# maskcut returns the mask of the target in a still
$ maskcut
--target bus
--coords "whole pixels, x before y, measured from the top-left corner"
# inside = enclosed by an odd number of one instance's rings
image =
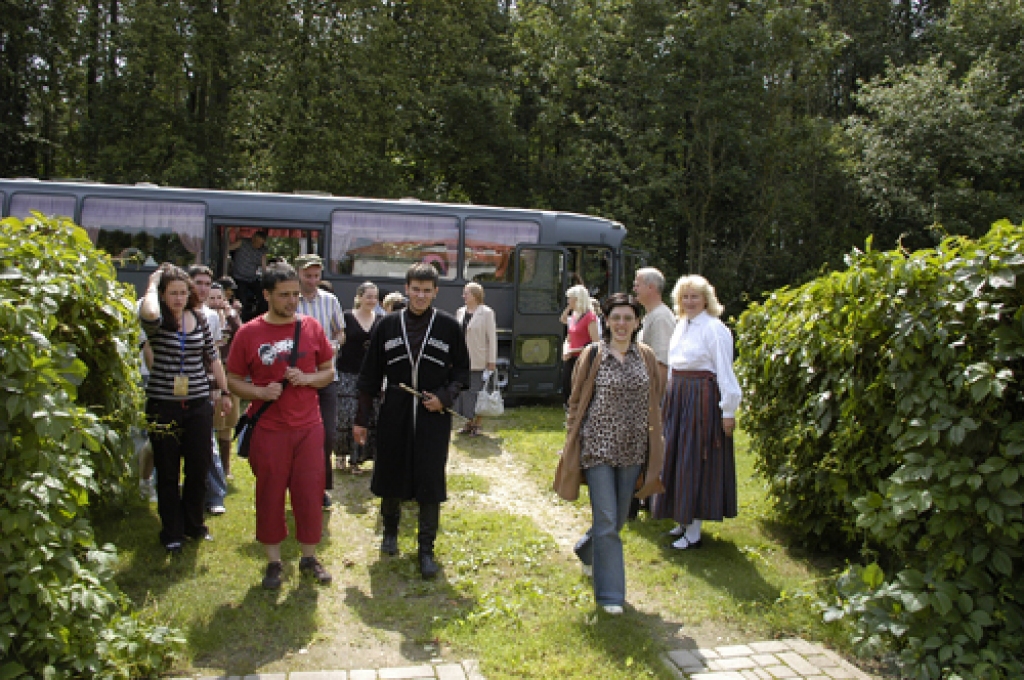
[[[596,298],[631,289],[635,271],[644,264],[644,254],[623,247],[626,231],[618,222],[587,215],[540,210],[426,202],[414,199],[391,200],[341,197],[316,192],[276,193],[163,187],[152,184],[119,185],[77,180],[0,179],[1,215],[24,219],[33,212],[69,218],[85,229],[93,244],[110,255],[120,280],[134,285],[140,294],[153,268],[166,261],[185,267],[198,262],[210,266],[218,277],[230,273],[230,246],[260,230],[267,232],[270,253],[283,254],[289,261],[298,254],[316,253],[325,260],[324,279],[330,282],[344,309],[352,306],[357,285],[372,280],[383,294],[404,290],[404,272],[414,262],[429,262],[437,268],[441,280],[436,306],[453,314],[462,304],[462,287],[472,280],[484,286],[486,303],[495,311],[499,343],[498,380],[508,399],[560,396],[564,329],[558,318],[566,305],[565,290],[582,281]]]

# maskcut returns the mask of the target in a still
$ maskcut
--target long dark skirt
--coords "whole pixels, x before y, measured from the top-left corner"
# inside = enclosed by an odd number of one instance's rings
[[[733,439],[726,436],[722,424],[719,390],[713,372],[686,372],[685,376],[673,373],[670,392],[665,396],[664,413],[665,459],[662,478],[666,491],[652,498],[652,517],[656,519],[673,519],[685,526],[695,519],[719,521],[737,516],[737,488]]]
[[[340,373],[339,378],[337,432],[337,438],[335,444],[335,454],[339,459],[346,460],[351,464],[359,464],[366,461],[376,459],[377,443],[377,424],[379,405],[379,399],[374,399],[367,430],[367,443],[362,447],[355,443],[352,434],[352,429],[358,408],[358,393],[357,386],[358,374]]]

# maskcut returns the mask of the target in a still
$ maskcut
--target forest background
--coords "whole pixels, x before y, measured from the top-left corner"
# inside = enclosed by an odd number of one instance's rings
[[[0,175],[271,191],[318,190],[340,195],[421,199],[577,211],[619,220],[629,229],[628,243],[643,248],[667,275],[700,272],[712,281],[732,314],[770,289],[811,279],[871,236],[878,248],[932,246],[944,234],[982,235],[996,219],[1024,220],[1024,6],[1020,0],[343,0],[87,0],[0,0]]]

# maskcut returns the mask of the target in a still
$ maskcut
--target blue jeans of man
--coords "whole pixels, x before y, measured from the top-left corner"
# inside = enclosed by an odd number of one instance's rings
[[[593,582],[596,602],[599,606],[624,604],[626,594],[624,556],[620,532],[626,521],[631,500],[635,493],[635,486],[641,469],[640,465],[621,467],[601,465],[584,470],[589,490],[593,519],[592,527],[576,546],[575,551],[582,563],[593,566]]]

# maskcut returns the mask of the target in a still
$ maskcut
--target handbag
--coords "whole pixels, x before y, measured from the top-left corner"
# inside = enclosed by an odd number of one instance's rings
[[[234,430],[234,439],[237,440],[236,453],[241,458],[248,458],[252,435],[259,420],[269,407],[276,403],[276,401],[265,401],[258,410],[252,415],[245,413],[240,416]],[[298,357],[301,327],[301,321],[296,321],[293,345],[289,360],[289,367],[294,367]],[[282,384],[283,390],[288,384],[285,380]]]
[[[478,393],[475,408],[475,415],[485,417],[495,417],[503,415],[504,411],[504,406],[502,397],[497,383],[496,372],[492,372],[488,379]],[[493,390],[488,391],[488,383],[493,384]]]

